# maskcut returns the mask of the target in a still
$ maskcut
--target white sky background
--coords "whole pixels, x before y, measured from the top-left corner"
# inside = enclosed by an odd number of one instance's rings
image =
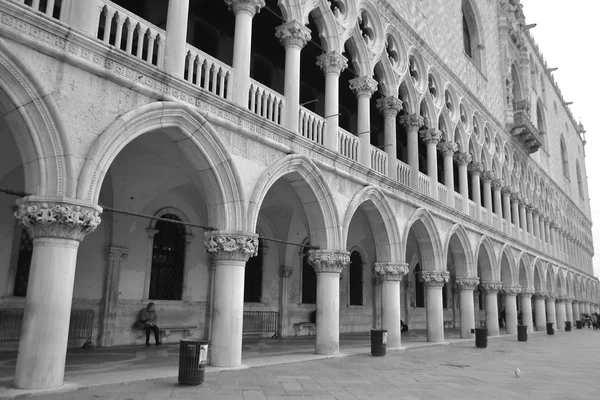
[[[557,71],[553,72],[554,78],[562,92],[565,101],[574,103],[570,107],[576,120],[581,120],[586,130],[586,167],[591,205],[595,254],[594,261],[594,274],[600,277],[600,119],[600,80],[598,76],[600,68],[600,0],[592,0],[521,0],[527,24],[537,23],[537,26],[530,31],[538,44],[549,67],[558,67]]]

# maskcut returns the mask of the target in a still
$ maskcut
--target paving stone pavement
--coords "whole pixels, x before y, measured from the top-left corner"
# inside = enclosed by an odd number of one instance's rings
[[[390,352],[386,357],[373,357],[369,355],[356,355],[329,359],[209,373],[201,386],[193,387],[179,386],[174,378],[145,382],[100,387],[66,393],[35,397],[36,400],[56,399],[75,400],[162,400],[170,399],[269,400],[311,399],[318,400],[372,399],[420,399],[427,400],[450,399],[561,399],[598,399],[600,395],[599,377],[600,365],[600,332],[586,329],[569,332],[557,331],[552,337],[542,333],[530,334],[528,342],[518,342],[515,336],[489,340],[487,349],[475,349],[473,341]],[[517,378],[514,371],[519,366],[521,377]]]

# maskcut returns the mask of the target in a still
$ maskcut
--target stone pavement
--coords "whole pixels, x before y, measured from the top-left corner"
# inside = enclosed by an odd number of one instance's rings
[[[249,400],[310,399],[336,400],[349,399],[539,399],[595,399],[599,398],[598,373],[600,366],[600,331],[584,329],[570,332],[557,331],[553,337],[541,332],[530,335],[528,342],[517,342],[515,335],[489,340],[487,349],[476,349],[473,341],[459,341],[446,345],[415,347],[389,353],[386,357],[374,357],[364,354],[349,355],[343,357],[208,373],[203,385],[196,387],[179,386],[174,378],[145,382],[99,387],[59,394],[40,396],[34,399],[101,400],[229,399]],[[517,378],[514,372],[518,366],[522,377]]]

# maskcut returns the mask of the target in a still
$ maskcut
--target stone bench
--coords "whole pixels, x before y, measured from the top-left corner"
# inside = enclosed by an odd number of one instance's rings
[[[297,323],[293,324],[294,329],[295,333],[295,336],[315,336],[316,334],[316,323],[306,322],[299,322],[301,323]]]
[[[197,326],[159,326],[159,332],[161,341],[166,338],[170,335],[172,331],[181,331],[185,340],[192,334],[192,330],[197,329]],[[139,329],[138,338],[139,339],[144,337],[146,332],[144,328]]]

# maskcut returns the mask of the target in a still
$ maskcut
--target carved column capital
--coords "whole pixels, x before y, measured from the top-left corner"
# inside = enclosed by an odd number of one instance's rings
[[[480,286],[481,290],[488,294],[497,294],[503,287],[502,283],[500,282],[489,281],[485,281],[480,284]]]
[[[438,150],[441,151],[444,156],[449,156],[453,157],[456,152],[457,150],[458,152],[458,144],[452,141],[445,141],[447,142],[442,142],[438,144]]]
[[[512,195],[512,191],[510,186],[503,186],[501,190],[502,195],[510,196]]]
[[[378,262],[374,264],[373,273],[381,277],[381,281],[401,281],[404,275],[406,275],[409,271],[408,264],[404,263]]]
[[[546,292],[542,291],[536,291],[533,296],[536,299],[545,299],[547,294]]]
[[[433,128],[429,128],[431,129],[425,129],[420,131],[419,134],[422,140],[427,144],[433,143],[437,145],[440,141],[442,138],[442,133],[440,130]]]
[[[82,241],[85,236],[93,232],[101,222],[100,214],[103,210],[98,206],[92,205],[73,199],[46,198],[39,196],[28,196],[17,201],[17,209],[14,215],[27,230],[32,238],[58,238]]]
[[[484,182],[492,182],[495,176],[493,171],[489,171],[485,170],[481,175],[481,180]]]
[[[472,161],[472,155],[469,153],[463,152],[459,152],[454,155],[454,162],[460,166],[467,165]]]
[[[276,28],[275,32],[275,36],[279,39],[281,43],[284,47],[293,46],[298,46],[299,48],[303,48],[311,38],[311,32],[309,28],[297,21],[291,21],[281,25]]]
[[[318,56],[316,64],[323,70],[325,74],[334,73],[338,75],[348,66],[346,57],[335,51],[331,51],[331,52],[324,54]]]
[[[530,297],[535,294],[535,289],[531,288],[522,288],[521,291],[521,296],[528,297]]]
[[[472,291],[477,287],[481,280],[477,277],[456,277],[455,282],[456,287],[460,290],[467,291]]]
[[[545,295],[545,299],[547,300],[554,301],[557,299],[557,294],[553,292],[547,292]]]
[[[511,296],[515,296],[521,293],[521,287],[519,286],[517,286],[503,285],[501,291],[502,294]]]
[[[523,207],[524,207],[528,204],[529,200],[527,197],[521,197],[519,200],[519,205]]]
[[[399,123],[406,126],[408,128],[412,127],[416,127],[417,129],[423,126],[424,124],[424,118],[418,114],[413,113],[413,114],[404,115],[399,118]]]
[[[445,271],[421,271],[419,275],[419,279],[427,286],[442,286],[449,281],[450,277],[449,272]]]
[[[308,260],[313,267],[316,273],[336,273],[340,274],[345,267],[350,263],[350,257],[349,252],[345,251],[329,250],[310,250]]]
[[[370,98],[377,89],[378,85],[378,82],[372,78],[368,76],[363,76],[356,78],[349,81],[350,88],[357,97],[365,96]]]
[[[504,185],[504,181],[501,179],[496,178],[492,180],[492,188],[496,190],[500,190],[502,189]]]
[[[472,161],[468,166],[468,171],[472,174],[480,174],[484,171],[484,167],[483,163],[479,162],[476,162]]]
[[[520,193],[516,192],[512,192],[510,198],[512,203],[518,202],[517,203],[521,201],[522,197],[521,197]]]
[[[257,255],[258,251],[259,243],[257,234],[251,233],[228,231],[210,231],[205,233],[205,250],[214,260],[248,261],[248,259]]]
[[[283,265],[279,267],[279,274],[280,278],[284,278],[286,279],[290,277],[293,273],[293,267]]]
[[[402,109],[403,103],[398,97],[394,96],[389,96],[387,97],[383,97],[377,100],[377,107],[383,115],[391,115],[395,117],[398,113]]]
[[[261,8],[265,7],[265,0],[225,0],[226,4],[233,13],[236,14],[241,11],[249,12],[253,16],[260,12]]]

